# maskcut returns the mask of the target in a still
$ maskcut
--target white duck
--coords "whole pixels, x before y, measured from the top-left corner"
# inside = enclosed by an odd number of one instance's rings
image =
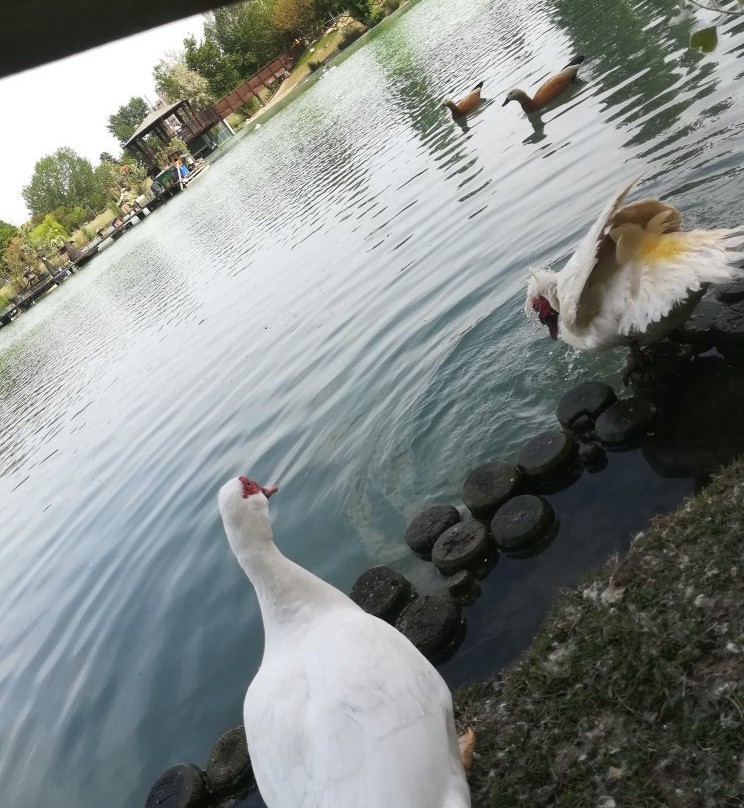
[[[243,477],[229,481],[219,490],[219,506],[230,547],[256,589],[264,625],[265,641],[263,661],[245,696],[244,717],[248,747],[258,786],[268,808],[469,808],[470,798],[455,729],[450,691],[436,670],[401,633],[386,623],[366,613],[341,592],[285,557],[273,542],[268,500],[277,487],[262,487]]]
[[[660,340],[686,320],[708,284],[726,281],[743,273],[735,266],[744,256],[740,249],[744,241],[742,230],[680,231],[681,216],[677,208],[655,199],[646,199],[621,207],[623,200],[637,180],[632,180],[613,196],[563,269],[558,274],[545,269],[530,270],[525,311],[536,313],[541,323],[547,326],[552,339],[559,338],[581,350],[601,351],[619,345],[630,345],[636,360],[641,360],[639,345]]]

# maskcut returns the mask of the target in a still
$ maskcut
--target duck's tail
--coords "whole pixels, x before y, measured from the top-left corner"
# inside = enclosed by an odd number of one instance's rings
[[[480,81],[473,89],[473,91],[477,90],[482,89],[483,85],[484,85],[484,81]]]
[[[568,62],[563,69],[564,70],[569,67],[581,65],[580,64],[584,61],[585,57],[584,55],[577,55]]]

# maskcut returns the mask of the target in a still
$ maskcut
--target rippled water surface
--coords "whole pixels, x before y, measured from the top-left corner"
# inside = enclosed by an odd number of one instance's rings
[[[725,226],[742,221],[742,61],[744,23],[697,11],[676,20],[677,4],[421,0],[383,25],[264,124],[242,135],[187,192],[160,209],[27,314],[0,332],[0,491],[3,519],[0,565],[3,623],[0,639],[0,775],[4,805],[130,808],[141,804],[156,774],[176,761],[203,763],[218,734],[241,721],[242,694],[261,657],[261,626],[254,597],[223,536],[214,494],[226,478],[244,472],[282,487],[272,505],[277,542],[296,560],[346,590],[367,566],[389,562],[427,591],[440,585],[431,567],[411,556],[402,539],[405,523],[425,503],[459,500],[461,479],[477,463],[513,456],[523,440],[552,424],[555,400],[570,384],[591,375],[617,382],[623,356],[582,357],[551,341],[521,314],[527,266],[562,262],[609,194],[628,177],[643,174],[641,193],[662,196],[681,208],[692,225]],[[670,508],[694,487],[690,477],[662,477],[638,451],[612,455],[608,469],[551,498],[561,516],[561,532],[546,553],[527,561],[502,560],[483,582],[484,596],[467,614],[466,642],[442,670],[452,686],[504,664],[524,648],[557,591],[626,543],[652,513]],[[512,86],[533,87],[578,51],[587,55],[582,80],[560,105],[533,122],[501,99]],[[445,94],[460,95],[481,79],[490,100],[462,130],[438,104]],[[710,54],[690,49],[691,32],[717,23],[718,44]]]

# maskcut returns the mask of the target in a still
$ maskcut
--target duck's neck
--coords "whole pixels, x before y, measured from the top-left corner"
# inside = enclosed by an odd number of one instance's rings
[[[264,625],[266,650],[268,653],[273,645],[303,634],[309,622],[331,609],[340,608],[357,608],[350,599],[338,590],[284,556],[272,541],[251,545],[249,550],[241,549],[235,552],[239,562],[255,589],[258,599]]]
[[[455,102],[451,100],[445,100],[443,103],[451,112],[455,118],[461,114],[460,110]]]
[[[523,111],[527,113],[536,111],[536,107],[533,100],[525,91],[520,91],[514,94],[514,98],[519,102],[522,107]]]

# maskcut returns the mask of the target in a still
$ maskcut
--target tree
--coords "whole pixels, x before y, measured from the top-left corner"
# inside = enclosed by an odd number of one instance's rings
[[[322,28],[323,20],[319,13],[314,0],[277,0],[274,8],[273,21],[276,26],[291,36],[314,38]]]
[[[42,223],[29,232],[28,238],[31,245],[36,252],[40,254],[46,254],[50,252],[57,246],[62,244],[64,240],[68,239],[69,235],[64,228],[53,216],[48,214],[45,217]]]
[[[2,220],[0,220],[0,253],[2,253],[12,238],[16,236],[18,232],[18,228],[13,225]]]
[[[99,159],[100,163],[111,163],[116,164],[120,162],[120,161],[109,153],[105,151],[99,155]]]
[[[49,212],[59,207],[71,208],[76,206],[87,207],[97,210],[103,206],[103,199],[90,162],[68,147],[59,148],[53,155],[48,155],[37,161],[30,184],[22,188],[22,195],[28,208],[33,214]]]
[[[289,47],[292,37],[286,30],[277,27],[274,20],[274,8],[277,0],[249,0],[251,1],[222,7],[205,14],[204,34],[206,40],[211,40],[219,49],[223,55],[230,57],[235,68],[243,79],[248,77]]]
[[[224,54],[214,40],[207,38],[198,46],[194,37],[190,37],[184,40],[184,57],[187,67],[194,71],[207,80],[211,92],[218,97],[225,96],[235,88],[242,83],[242,78],[236,67],[234,58]]]
[[[171,53],[157,63],[154,68],[153,75],[158,92],[171,104],[186,98],[197,108],[204,108],[213,103],[216,98],[210,90],[207,80],[193,70],[189,69],[181,55]]]
[[[107,130],[118,139],[122,148],[150,112],[150,107],[142,97],[132,97],[127,103],[119,107],[116,113],[110,115],[108,119]]]

